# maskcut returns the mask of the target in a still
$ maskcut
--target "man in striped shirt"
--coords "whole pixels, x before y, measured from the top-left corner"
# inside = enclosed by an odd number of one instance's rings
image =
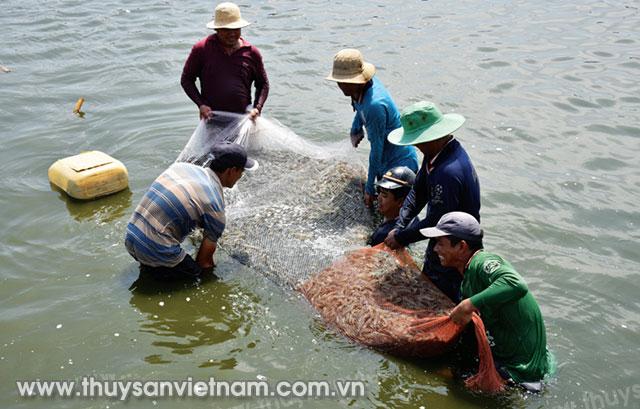
[[[246,151],[241,145],[230,143],[215,145],[212,151],[212,159],[208,168],[202,167],[187,163],[174,163],[155,180],[136,208],[127,226],[125,241],[125,245],[130,255],[141,264],[141,271],[148,273],[158,279],[170,280],[201,276],[205,270],[210,269],[214,266],[213,257],[218,241],[225,229],[225,205],[222,187],[232,188],[246,170],[255,170],[258,165],[256,161],[247,157]],[[196,228],[203,228],[204,237],[195,260],[181,247],[182,240]]]

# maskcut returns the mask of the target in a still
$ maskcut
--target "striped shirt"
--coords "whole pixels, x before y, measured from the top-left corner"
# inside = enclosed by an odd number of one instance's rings
[[[155,180],[136,208],[127,226],[125,241],[125,245],[130,254],[142,264],[154,267],[162,266],[173,267],[182,261],[187,254],[180,244],[189,233],[198,227],[203,228],[205,237],[217,242],[225,227],[225,206],[221,182],[213,170],[185,163],[174,163]]]

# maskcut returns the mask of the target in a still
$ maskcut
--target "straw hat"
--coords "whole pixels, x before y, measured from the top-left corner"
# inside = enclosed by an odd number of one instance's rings
[[[235,4],[230,2],[220,3],[215,9],[214,19],[207,24],[207,28],[212,29],[239,29],[248,26],[250,23],[243,19],[242,19],[239,7]]]
[[[461,127],[465,120],[464,116],[457,114],[443,114],[432,102],[422,101],[411,105],[402,111],[400,120],[402,127],[390,132],[387,139],[392,143],[396,145],[415,145],[421,143],[433,141],[444,137],[452,133]]]
[[[375,74],[375,66],[364,61],[363,57],[360,51],[355,49],[343,49],[334,56],[332,73],[325,79],[333,81],[347,83],[363,84],[368,82]]]

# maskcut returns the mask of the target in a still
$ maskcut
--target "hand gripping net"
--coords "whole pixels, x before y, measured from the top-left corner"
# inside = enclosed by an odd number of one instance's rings
[[[227,224],[219,244],[231,256],[282,285],[293,286],[310,275],[327,267],[347,251],[361,246],[373,230],[376,222],[371,211],[363,206],[363,188],[365,169],[359,161],[352,158],[353,150],[347,145],[316,145],[308,142],[275,121],[259,118],[254,122],[243,115],[215,111],[212,120],[200,123],[177,160],[207,167],[212,157],[209,152],[214,145],[223,141],[236,142],[246,147],[251,157],[256,158],[261,166],[256,172],[246,172],[234,188],[225,192]]]
[[[382,244],[372,248],[363,248],[349,253],[331,266],[302,283],[298,288],[319,312],[324,320],[339,331],[356,342],[396,355],[408,357],[432,357],[445,353],[456,341],[464,329],[449,320],[448,314],[454,305],[431,281],[423,276],[406,250],[392,251]],[[482,320],[475,313],[473,319],[478,346],[480,365],[478,374],[466,380],[466,385],[472,389],[492,393],[502,391],[504,383],[496,371]]]
[[[240,114],[225,112],[215,111],[211,120],[206,121],[201,120],[192,135],[187,144],[183,149],[176,160],[176,162],[186,162],[205,167],[207,167],[212,157],[210,153],[214,145],[225,142],[232,142],[240,144],[247,147],[253,123],[246,114]]]
[[[254,123],[245,115],[214,113],[214,121],[200,123],[178,160],[206,166],[211,158],[208,154],[215,143],[230,141],[243,144],[260,163],[258,171],[249,173],[232,189],[225,193],[227,225],[219,244],[231,256],[280,284],[297,288],[321,314],[324,320],[349,338],[365,345],[397,355],[412,357],[431,357],[444,353],[460,336],[462,329],[447,317],[454,304],[421,274],[410,255],[405,250],[392,252],[382,245],[372,248],[361,248],[376,224],[372,212],[363,206],[364,167],[354,160],[349,145],[323,146],[311,144],[276,122],[260,118]],[[466,381],[470,388],[491,392],[501,390],[503,383],[496,371],[481,320],[474,315],[480,358],[480,373]]]

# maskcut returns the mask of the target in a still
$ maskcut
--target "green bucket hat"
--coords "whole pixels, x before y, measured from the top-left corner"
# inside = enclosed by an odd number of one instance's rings
[[[401,114],[400,120],[403,127],[394,130],[389,134],[387,139],[392,143],[396,145],[415,145],[421,143],[433,141],[449,135],[461,127],[465,120],[464,116],[457,114],[443,114],[432,102],[422,101],[404,108]]]

